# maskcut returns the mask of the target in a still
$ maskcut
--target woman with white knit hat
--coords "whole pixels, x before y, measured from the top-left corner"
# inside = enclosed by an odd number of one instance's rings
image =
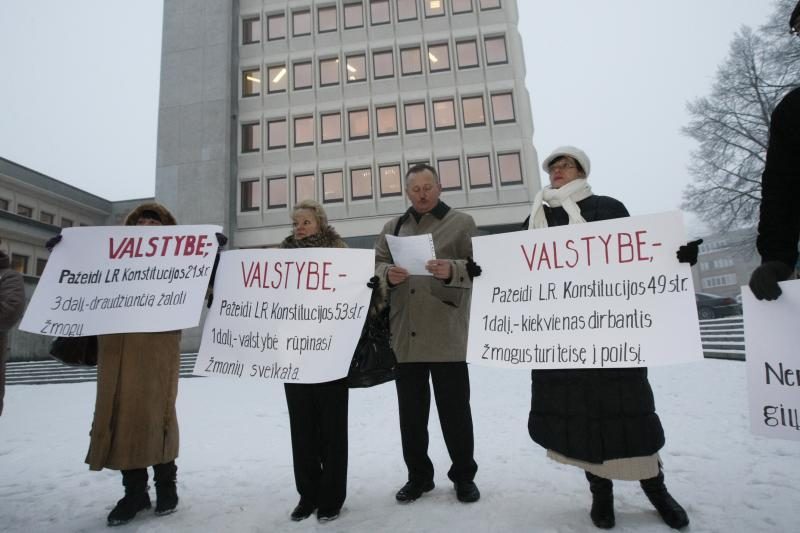
[[[647,376],[647,368],[616,368],[612,369],[552,370],[532,370],[532,396],[528,427],[531,438],[548,450],[548,458],[584,469],[593,498],[590,517],[597,528],[609,529],[615,526],[612,480],[639,480],[645,493],[667,525],[679,529],[688,525],[689,519],[684,509],[674,500],[665,487],[658,451],[665,443],[663,428],[655,411],[653,394]],[[531,214],[523,226],[533,229],[626,217],[630,214],[621,202],[613,198],[593,194],[587,180],[590,170],[590,159],[584,151],[573,146],[562,146],[553,151],[543,162],[543,169],[549,174],[550,184],[538,193],[534,201]],[[691,262],[692,250],[678,251],[678,259]],[[695,261],[697,249],[695,244],[693,252]]]

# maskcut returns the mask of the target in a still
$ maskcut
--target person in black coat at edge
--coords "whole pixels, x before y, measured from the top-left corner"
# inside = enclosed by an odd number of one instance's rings
[[[763,263],[753,271],[749,285],[756,298],[760,300],[776,300],[782,292],[777,282],[789,279],[793,275],[798,258],[798,239],[800,235],[800,86],[787,93],[772,112],[765,169],[762,175],[762,195],[758,228],[757,247]],[[790,15],[790,31],[796,35],[800,27],[800,1]]]
[[[547,449],[548,457],[562,463],[582,468],[588,480],[593,499],[590,515],[595,527],[606,529],[614,527],[612,480],[639,480],[646,495],[667,525],[677,529],[685,527],[690,522],[686,512],[667,491],[658,451],[665,443],[663,428],[655,411],[654,396],[647,377],[647,368],[616,368],[612,369],[532,370],[532,393],[528,427],[531,438]],[[550,175],[550,186],[543,189],[535,198],[531,215],[524,223],[525,230],[627,217],[629,213],[621,202],[611,197],[594,195],[587,181],[590,169],[590,159],[582,150],[572,146],[565,146],[557,149],[544,160],[543,169]],[[677,255],[680,261],[695,264],[700,241],[695,241],[679,248]]]

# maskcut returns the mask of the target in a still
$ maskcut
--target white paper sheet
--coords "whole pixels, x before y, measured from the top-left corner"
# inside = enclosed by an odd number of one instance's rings
[[[386,235],[388,245],[390,249],[395,265],[406,269],[410,275],[420,275],[431,276],[432,274],[426,270],[425,266],[428,261],[436,258],[434,245],[431,233],[415,236],[399,237],[392,235]]]

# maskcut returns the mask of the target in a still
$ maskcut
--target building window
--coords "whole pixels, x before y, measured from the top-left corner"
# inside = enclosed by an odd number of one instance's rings
[[[253,17],[244,18],[242,22],[242,44],[246,45],[247,44],[259,43],[261,40],[261,32],[260,17],[257,16]]]
[[[415,103],[405,104],[404,109],[406,129],[405,129],[406,133],[410,133],[426,131],[427,127],[424,102]]]
[[[313,117],[310,116],[306,117],[294,117],[294,146],[303,146],[312,145],[314,140],[314,121]]]
[[[287,119],[278,119],[275,120],[268,121],[267,142],[268,149],[279,149],[286,148],[288,143],[288,134]]]
[[[423,0],[425,12],[425,17],[436,17],[445,15],[444,8],[444,0]]]
[[[724,286],[737,285],[737,278],[735,274],[728,274],[720,276],[715,276],[701,279],[701,284],[704,289],[719,287]]]
[[[433,102],[434,126],[436,130],[451,129],[456,127],[456,123],[454,105],[454,101],[451,97],[451,99],[438,100]]]
[[[460,162],[458,158],[450,158],[446,159],[439,159],[437,162],[439,178],[443,190],[457,190],[462,188],[461,181],[461,175]]]
[[[379,167],[380,187],[381,197],[402,196],[401,176],[400,165],[384,165]]]
[[[36,262],[36,271],[35,275],[39,277],[43,274],[45,268],[47,263],[47,259],[38,258]]]
[[[504,36],[498,37],[489,37],[485,38],[485,45],[486,61],[488,65],[503,64],[508,62],[507,56],[506,45]]]
[[[447,42],[442,44],[430,45],[428,47],[429,72],[435,72],[450,70],[449,53]]]
[[[344,6],[345,29],[350,29],[364,26],[363,13],[363,5],[360,3],[351,3]]]
[[[313,84],[313,79],[312,62],[300,62],[293,64],[293,88],[296,90],[311,88]]]
[[[340,171],[328,171],[322,173],[323,197],[323,202],[328,203],[339,202],[343,201],[343,173]]]
[[[396,106],[394,105],[389,105],[376,108],[376,112],[377,132],[378,136],[394,135],[398,133]]]
[[[522,183],[522,173],[520,156],[519,152],[514,152],[512,153],[498,154],[498,161],[499,177],[500,183],[506,185]]]
[[[247,212],[258,211],[260,207],[261,188],[261,184],[260,180],[249,180],[241,182],[241,187],[240,212]]]
[[[247,124],[242,124],[241,131],[241,149],[242,153],[260,152],[260,123],[249,123]]]
[[[337,9],[335,5],[329,6],[319,7],[317,12],[318,14],[318,29],[319,33],[333,32],[337,30]]]
[[[287,181],[286,177],[277,177],[267,179],[268,208],[279,208],[286,207],[288,202]]]
[[[261,80],[259,68],[243,70],[242,75],[242,97],[256,96],[260,94],[260,86]]]
[[[352,110],[348,112],[349,136],[349,140],[361,139],[369,137],[369,114],[368,110]]]
[[[341,112],[337,112],[333,113],[321,114],[321,139],[322,143],[340,141],[342,136],[341,133]]]
[[[500,8],[500,0],[480,0],[480,6],[481,10],[485,10],[496,9]]]
[[[358,82],[366,80],[366,61],[364,53],[358,55],[348,56],[346,61],[347,79],[348,82]]]
[[[301,11],[296,11],[292,13],[292,33],[293,37],[303,36],[311,34],[311,16],[310,11],[306,10]]]
[[[469,127],[485,125],[485,116],[483,102],[483,96],[474,96],[470,97],[463,97],[462,100],[463,122],[465,127]]]
[[[452,0],[452,13],[455,14],[470,12],[472,11],[472,0]]]
[[[40,211],[40,221],[47,224],[53,225],[55,220],[55,216],[51,213],[50,213],[44,211]]]
[[[470,187],[475,188],[490,187],[492,183],[489,156],[472,156],[467,158]]]
[[[11,258],[11,269],[22,274],[27,274],[28,268],[29,257],[24,255],[16,254],[12,253]]]
[[[414,47],[412,48],[408,48],[401,50],[401,71],[403,75],[419,74],[422,72],[421,51],[419,47]]]
[[[267,37],[269,41],[284,39],[286,36],[286,18],[284,14],[275,14],[267,17]]]
[[[477,44],[475,40],[457,42],[456,47],[456,51],[458,67],[461,69],[473,68],[479,66],[479,61],[478,57]]]
[[[366,199],[372,198],[372,177],[371,168],[362,168],[360,169],[351,169],[350,173],[352,197],[353,200]]]
[[[418,18],[417,9],[417,0],[397,0],[396,6],[397,8],[397,15],[398,21],[414,20]]]
[[[22,204],[17,204],[16,214],[24,217],[31,218],[33,217],[33,208]]]
[[[371,0],[370,3],[371,25],[375,25],[386,24],[390,22],[390,15],[389,0]]]
[[[74,226],[74,222],[70,219],[62,216],[61,221],[61,227],[64,228],[72,227]]]
[[[285,92],[287,89],[287,69],[285,65],[276,65],[268,68],[268,93],[274,93]]]
[[[315,192],[315,178],[314,174],[295,175],[295,203],[299,203],[305,200],[315,200],[316,197]]]
[[[339,85],[339,58],[330,58],[326,59],[320,60],[320,85],[323,86]]]
[[[393,53],[391,49],[387,51],[373,52],[373,77],[376,79],[389,78],[394,76]]]
[[[510,93],[491,94],[491,100],[493,120],[495,124],[511,122],[515,122],[515,115],[512,94]]]
[[[0,210],[8,211],[9,209],[9,202],[7,199],[1,198],[0,199]]]

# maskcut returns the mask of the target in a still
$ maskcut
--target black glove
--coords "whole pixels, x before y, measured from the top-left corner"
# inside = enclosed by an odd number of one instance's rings
[[[370,278],[370,280],[366,283],[367,287],[374,290],[379,284],[379,280],[378,276],[374,276]]]
[[[753,271],[749,283],[750,289],[758,300],[775,300],[783,293],[778,285],[778,281],[785,281],[792,274],[792,269],[786,264],[780,261],[767,261],[762,264]]]
[[[482,272],[482,268],[478,264],[473,261],[472,257],[468,257],[466,265],[467,272],[471,279],[480,276]]]
[[[699,245],[703,242],[702,238],[688,243],[686,245],[680,246],[676,253],[677,258],[680,263],[689,263],[691,266],[696,265],[699,251]]]
[[[224,247],[228,241],[228,239],[224,234],[220,232],[216,232],[215,234],[218,244],[220,248]]]
[[[209,291],[207,298],[206,307],[210,309],[211,306],[213,301],[213,291]]]
[[[62,240],[62,236],[63,235],[59,234],[51,238],[46,241],[45,246],[49,252],[52,252],[53,248]]]

